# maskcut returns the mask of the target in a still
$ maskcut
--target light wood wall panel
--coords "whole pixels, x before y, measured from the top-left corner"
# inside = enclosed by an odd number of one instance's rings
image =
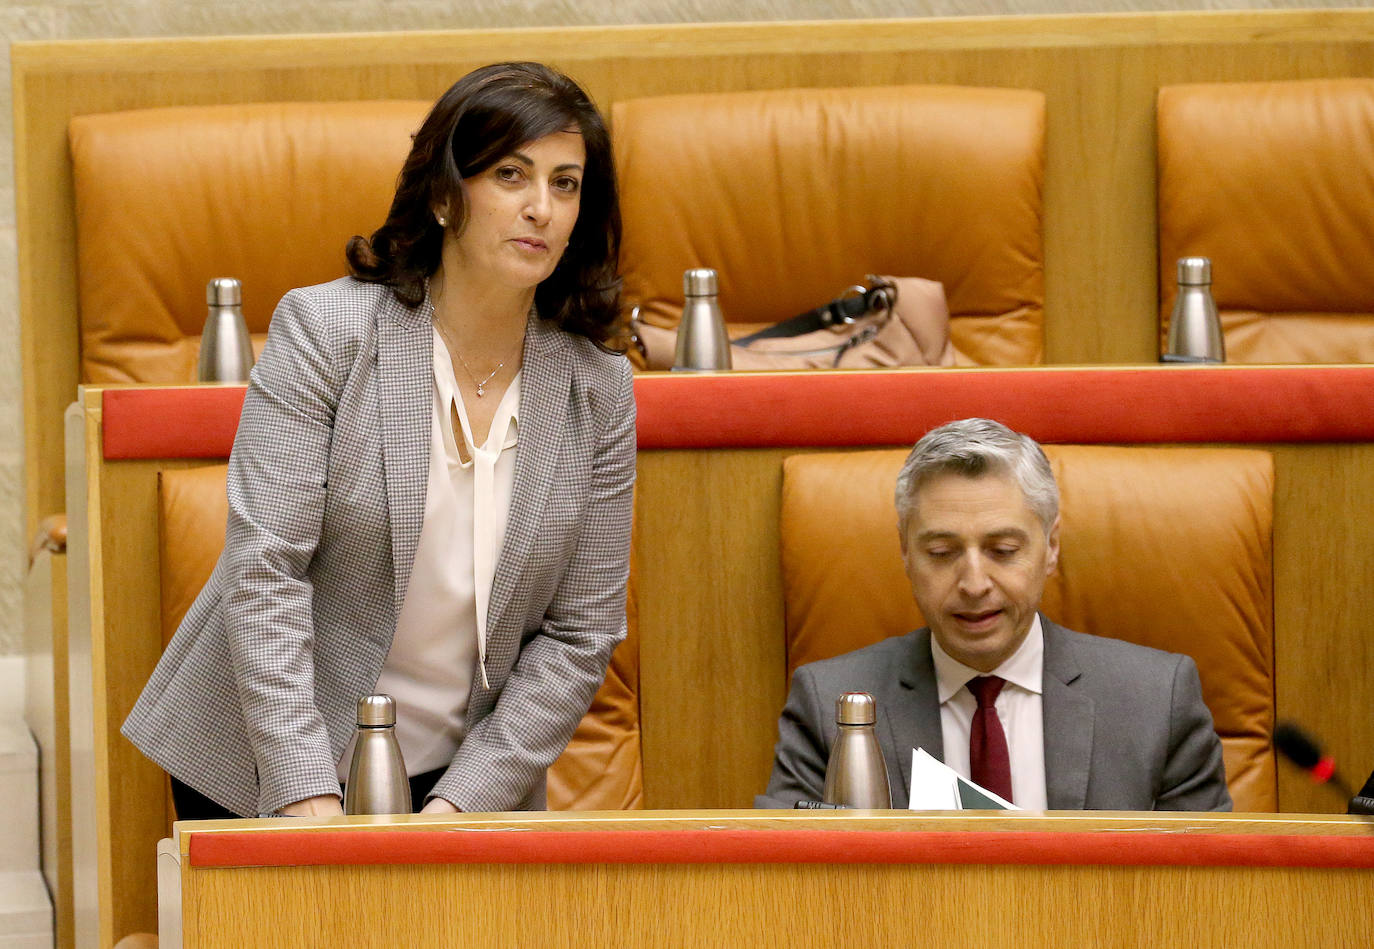
[[[752,807],[752,795],[762,792],[770,772],[777,717],[786,693],[778,519],[783,451],[762,449],[729,452],[645,451],[639,458],[635,536],[641,668],[641,723],[646,807]]]
[[[1370,517],[1370,486],[1374,484],[1374,444],[1333,444],[1327,445],[1275,446],[1274,556],[1276,708],[1280,716],[1300,723],[1326,744],[1347,780],[1358,788],[1374,769],[1374,587],[1374,517]],[[1345,810],[1345,798],[1333,787],[1315,784],[1302,772],[1281,762],[1279,796],[1283,811],[1328,812]]]

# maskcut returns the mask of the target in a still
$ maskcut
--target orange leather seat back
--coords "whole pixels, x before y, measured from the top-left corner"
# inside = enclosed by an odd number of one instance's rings
[[[1221,315],[1228,361],[1256,363],[1374,362],[1374,189],[1374,79],[1325,79],[1319,80],[1167,86],[1158,95],[1159,229],[1162,340],[1176,293],[1176,259],[1194,254],[1211,258],[1213,266],[1213,294]]]
[[[1236,449],[1045,446],[1061,490],[1061,551],[1058,573],[1048,581],[1041,610],[1063,626],[1193,656],[1200,670],[1204,695],[1222,741],[1229,786],[1237,811],[1277,810],[1277,773],[1271,742],[1274,710],[1272,553],[1273,461],[1268,452]],[[797,455],[785,460],[780,516],[788,675],[799,665],[846,652],[924,625],[901,562],[893,492],[906,450]]]
[[[616,102],[611,110],[624,216],[622,262],[627,300],[641,304],[643,320],[670,329],[681,319],[684,269],[711,266],[719,273],[721,307],[730,324],[776,323],[825,303],[869,273],[931,278],[943,282],[951,314],[951,338],[956,348],[976,365],[1038,364],[1043,356],[1043,244],[1044,96],[1035,91],[933,86],[802,89],[657,97]]]
[[[369,235],[384,221],[412,133],[425,117],[429,103],[408,100],[324,103],[282,103],[165,108],[75,117],[69,127],[75,194],[82,381],[89,382],[192,382],[206,312],[205,286],[212,277],[235,277],[243,282],[243,313],[259,347],[277,302],[290,288],[332,280],[346,273],[344,245],[355,234]]]
[[[630,598],[630,618],[628,639],[614,653],[607,677],[567,749],[550,770],[547,785],[549,809],[612,810],[643,807],[643,793],[638,706],[639,682],[638,650],[633,593]],[[211,573],[223,547],[227,510],[225,483],[227,466],[220,464],[201,467],[163,470],[159,476],[161,620],[164,648]]]

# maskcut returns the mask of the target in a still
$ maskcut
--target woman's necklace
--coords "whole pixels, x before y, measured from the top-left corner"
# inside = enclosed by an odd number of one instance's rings
[[[496,367],[479,382],[462,355],[461,349],[452,338],[442,323],[438,321],[432,305],[431,306],[431,318],[433,323],[437,328],[451,354],[457,356],[461,366],[475,387],[476,395],[480,398],[485,396],[485,388],[495,376],[499,372],[504,368],[506,361],[518,353],[520,347],[523,343],[523,334],[510,354],[497,363]]]

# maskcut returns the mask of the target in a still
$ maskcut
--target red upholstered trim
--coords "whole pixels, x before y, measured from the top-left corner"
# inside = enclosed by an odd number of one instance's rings
[[[209,385],[203,386],[109,389],[102,393],[103,456],[107,460],[154,458],[227,458],[235,436],[246,390],[242,385]]]
[[[976,415],[993,417],[1046,443],[1102,443],[1374,441],[1374,365],[1363,366],[1221,367],[1120,367],[958,370],[932,369],[787,373],[647,374],[635,378],[640,449],[904,445],[944,421]],[[237,386],[106,389],[103,402],[105,459],[228,457],[240,412],[245,388]]]
[[[190,840],[189,860],[192,867],[482,863],[582,864],[809,863],[1096,865],[1137,866],[1287,866],[1325,868],[1374,868],[1374,837],[1117,832],[890,832],[823,830],[530,831],[524,830],[387,829],[195,833]]]
[[[1374,367],[1370,366],[1216,367],[1165,366],[975,370],[934,369],[792,373],[654,374],[635,378],[640,449],[754,447],[905,445],[944,421],[973,416],[992,417],[1045,443],[1249,442],[1374,441]]]

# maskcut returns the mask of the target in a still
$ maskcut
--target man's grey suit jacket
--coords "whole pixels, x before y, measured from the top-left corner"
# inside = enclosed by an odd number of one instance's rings
[[[1197,670],[1190,658],[1115,640],[1075,633],[1041,616],[1044,639],[1043,710],[1047,799],[1050,810],[1230,810],[1220,743],[1202,698]],[[836,734],[835,699],[845,691],[866,691],[875,695],[878,720],[876,731],[888,767],[893,807],[904,808],[909,799],[912,749],[919,747],[943,761],[943,744],[936,677],[927,628],[797,669],[780,721],[773,772],[765,795],[755,799],[758,807],[790,808],[797,800],[821,800],[828,752]]]
[[[125,735],[170,774],[238,814],[270,813],[298,799],[340,792],[335,766],[354,729],[356,699],[372,691],[391,644],[423,524],[432,418],[433,338],[428,305],[406,308],[383,286],[346,279],[289,292],[279,305],[247,392],[227,475],[229,510],[225,550],[122,728]],[[611,653],[625,635],[625,593],[635,460],[634,405],[628,362],[531,314],[526,331],[514,483],[505,536],[490,596],[486,689],[475,675],[467,714],[468,734],[435,792],[464,810],[497,811],[542,802],[544,772],[567,743],[603,678]]]

